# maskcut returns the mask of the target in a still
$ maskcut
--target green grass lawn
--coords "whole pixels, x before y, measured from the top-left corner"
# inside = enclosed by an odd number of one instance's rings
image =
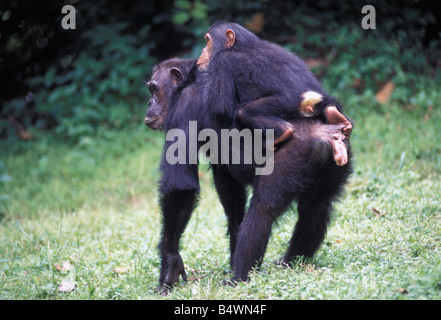
[[[355,169],[341,202],[336,205],[333,221],[323,245],[314,258],[300,262],[291,269],[285,269],[273,264],[284,252],[296,220],[296,213],[288,212],[275,226],[261,270],[254,273],[250,282],[240,284],[235,288],[221,286],[220,282],[229,277],[229,258],[225,216],[213,187],[210,173],[205,166],[200,171],[202,191],[200,205],[194,213],[181,242],[181,252],[190,281],[177,287],[166,297],[158,295],[157,290],[160,263],[157,250],[160,232],[160,216],[157,200],[158,165],[164,137],[140,125],[123,130],[102,132],[95,137],[84,138],[76,145],[68,144],[48,133],[36,133],[33,142],[6,142],[0,146],[0,299],[441,299],[441,107],[431,110],[414,110],[398,106],[390,106],[374,113],[367,107],[352,116],[355,123],[352,140],[355,157]],[[58,290],[62,281],[76,282],[76,289],[68,294]],[[70,270],[57,270],[64,262],[69,262]],[[113,270],[118,267],[128,267],[121,274]]]

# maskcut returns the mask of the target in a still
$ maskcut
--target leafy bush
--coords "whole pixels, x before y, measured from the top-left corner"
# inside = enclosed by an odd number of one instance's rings
[[[147,90],[142,90],[142,78],[150,71],[155,59],[161,60],[172,56],[197,57],[204,44],[203,35],[212,23],[221,20],[230,20],[240,23],[264,38],[281,44],[305,59],[317,59],[320,63],[313,69],[328,90],[347,105],[356,107],[373,100],[376,93],[386,82],[394,82],[395,89],[391,98],[405,106],[416,106],[425,111],[439,99],[441,42],[440,25],[428,3],[406,0],[399,4],[393,1],[376,1],[377,30],[365,30],[361,29],[362,5],[359,1],[349,0],[336,6],[329,0],[306,1],[230,0],[173,0],[166,2],[155,0],[147,3],[142,1],[112,2],[106,0],[75,4],[81,14],[76,32],[65,36],[57,27],[60,12],[52,7],[48,12],[31,5],[35,2],[28,0],[17,6],[15,0],[0,3],[0,10],[10,17],[5,23],[5,36],[0,37],[1,47],[0,52],[9,63],[0,60],[0,68],[10,64],[9,73],[0,73],[4,80],[11,78],[11,70],[20,67],[14,80],[25,78],[31,74],[36,75],[19,83],[24,87],[0,98],[3,107],[0,111],[0,138],[11,135],[13,129],[29,127],[51,129],[75,141],[82,137],[94,134],[98,128],[120,128],[134,121],[141,121],[146,108],[139,103],[146,100]],[[28,15],[29,22],[26,26],[18,23],[20,15]],[[49,45],[43,48],[37,46],[47,40]],[[15,94],[22,97],[5,101]]]
[[[116,128],[125,126],[127,123],[140,120],[146,108],[140,105],[140,101],[145,101],[146,95],[146,90],[142,90],[146,73],[151,69],[155,59],[149,56],[149,44],[142,44],[139,39],[143,39],[148,32],[148,25],[139,31],[144,36],[128,35],[122,34],[127,25],[123,23],[111,26],[99,25],[91,30],[84,33],[84,41],[88,45],[74,63],[71,70],[65,74],[57,74],[55,68],[49,68],[43,76],[34,77],[29,80],[30,85],[37,90],[35,96],[38,111],[49,116],[57,122],[56,132],[70,138],[77,139],[82,136],[94,134],[99,126],[112,127]]]
[[[409,48],[403,52],[402,44],[397,39],[391,40],[384,37],[376,30],[363,30],[357,24],[349,24],[340,27],[332,28],[326,32],[318,33],[308,36],[308,32],[299,26],[299,32],[296,32],[296,40],[286,44],[286,48],[296,53],[303,58],[313,58],[318,60],[317,66],[313,67],[313,72],[319,76],[325,88],[333,95],[340,99],[349,109],[349,114],[356,112],[373,112],[367,109],[362,107],[375,101],[375,94],[389,81],[395,85],[389,102],[397,102],[405,108],[420,109],[422,113],[435,106],[435,102],[441,100],[441,93],[438,88],[441,84],[441,71],[433,67],[430,60],[430,55],[425,55],[415,48]],[[377,104],[377,110],[382,112],[384,107]],[[437,42],[439,47],[441,42]]]

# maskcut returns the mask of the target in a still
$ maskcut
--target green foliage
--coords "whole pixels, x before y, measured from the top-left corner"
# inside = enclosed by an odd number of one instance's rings
[[[391,81],[394,85],[394,89],[389,102],[396,102],[407,108],[418,109],[422,116],[431,108],[438,107],[441,96],[439,88],[441,84],[441,72],[432,68],[427,57],[422,56],[415,50],[408,49],[403,56],[399,42],[391,41],[379,36],[376,31],[366,31],[355,25],[340,27],[326,33],[319,33],[312,37],[307,35],[304,31],[297,33],[297,42],[287,43],[286,48],[305,58],[312,57],[320,60],[319,66],[313,68],[313,72],[319,76],[328,92],[337,97],[347,108],[347,114],[373,112],[363,106],[375,102],[375,95],[385,83]],[[378,104],[374,104],[374,110],[383,112],[384,107]],[[414,61],[419,56],[421,60]],[[416,72],[421,69],[425,72]]]
[[[173,22],[178,25],[182,25],[187,22],[193,19],[196,22],[206,21],[207,17],[208,5],[202,2],[197,1],[193,3],[189,1],[183,0],[177,0],[175,3],[176,11],[173,17]]]
[[[25,78],[23,91],[20,97],[5,101],[0,112],[0,137],[11,136],[16,127],[15,120],[25,128],[52,129],[73,141],[95,134],[98,126],[111,127],[123,127],[135,121],[140,122],[145,109],[141,105],[148,90],[142,90],[142,80],[149,73],[154,62],[172,56],[197,57],[204,45],[203,35],[212,23],[221,20],[233,20],[252,29],[264,38],[280,43],[305,59],[312,58],[325,61],[313,70],[323,80],[325,88],[351,108],[372,100],[384,83],[391,81],[396,85],[391,100],[425,110],[439,101],[441,77],[438,58],[441,53],[441,39],[434,14],[427,3],[417,3],[407,0],[401,5],[384,1],[375,1],[377,30],[364,30],[361,26],[361,4],[355,0],[342,3],[337,7],[329,0],[318,0],[313,4],[305,0],[287,1],[175,0],[163,5],[159,0],[150,5],[140,1],[128,3],[112,3],[106,0],[78,5],[78,31],[66,33],[53,28],[59,11],[52,8],[43,14],[31,6],[31,1],[17,7],[12,0],[0,5],[6,13],[6,37],[1,37],[0,42],[10,39],[1,50],[12,66],[18,65],[22,56],[24,72],[19,70],[15,80]],[[37,20],[31,27],[18,24],[16,15],[27,13]],[[36,49],[30,44],[56,40],[55,45]],[[31,30],[22,37],[19,31],[24,28]],[[263,20],[254,24],[257,12]],[[31,59],[37,52],[40,58],[37,62]],[[48,59],[42,59],[47,51]]]
[[[87,43],[87,47],[73,64],[72,69],[65,74],[56,74],[55,68],[49,68],[44,76],[30,78],[30,83],[36,91],[35,99],[37,104],[37,111],[50,116],[57,120],[56,132],[70,138],[77,140],[81,137],[95,134],[99,126],[118,128],[127,126],[130,122],[139,121],[144,111],[139,102],[145,101],[145,93],[142,81],[147,73],[151,68],[156,59],[149,57],[149,44],[142,44],[139,36],[122,34],[128,25],[120,23],[110,26],[100,25],[95,28],[84,33],[84,43]],[[139,32],[148,35],[148,25]]]

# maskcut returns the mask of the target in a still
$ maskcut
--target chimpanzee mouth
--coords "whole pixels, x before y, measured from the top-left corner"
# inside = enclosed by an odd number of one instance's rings
[[[158,114],[157,116],[151,117],[146,117],[145,120],[145,125],[149,126],[149,127],[151,126],[158,120],[159,116]]]

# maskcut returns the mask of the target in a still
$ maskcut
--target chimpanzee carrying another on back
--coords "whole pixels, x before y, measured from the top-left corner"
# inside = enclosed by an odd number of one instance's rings
[[[205,104],[209,112],[215,114],[220,117],[231,112],[231,108],[237,109],[237,118],[246,127],[253,129],[275,129],[275,146],[291,138],[293,134],[293,126],[285,120],[316,116],[330,124],[343,124],[344,140],[349,138],[352,128],[351,122],[341,113],[343,107],[324,91],[320,83],[309,70],[304,62],[294,54],[275,44],[260,39],[255,35],[243,27],[235,23],[227,22],[221,22],[212,26],[205,35],[206,45],[197,62],[199,69],[208,72],[208,79],[205,96]],[[334,159],[338,165],[345,165],[348,160],[346,148],[342,140],[336,140],[332,142]]]
[[[300,256],[312,257],[324,239],[331,216],[333,202],[338,199],[352,170],[349,145],[349,141],[343,140],[341,130],[344,125],[323,124],[320,119],[307,118],[293,120],[287,119],[293,128],[292,137],[278,147],[273,160],[274,165],[272,173],[267,175],[255,175],[253,165],[242,164],[211,164],[215,186],[228,220],[228,233],[230,237],[230,263],[234,273],[233,281],[246,281],[252,268],[260,266],[270,237],[273,222],[288,209],[293,201],[297,201],[298,220],[288,247],[281,261],[288,263]],[[235,119],[231,108],[221,115],[209,112],[203,102],[203,94],[207,81],[208,74],[197,69],[195,60],[170,59],[154,67],[152,78],[148,85],[152,94],[144,123],[153,129],[161,129],[167,131],[167,135],[173,130],[178,128],[185,133],[184,142],[188,147],[190,137],[189,133],[190,121],[196,121],[199,131],[209,128],[220,134],[226,128],[242,129]],[[199,192],[198,163],[189,163],[189,153],[183,163],[170,163],[166,156],[174,141],[166,139],[160,167],[162,173],[159,190],[162,215],[162,228],[161,241],[159,246],[161,258],[160,285],[163,292],[178,282],[180,277],[187,278],[179,248],[180,239],[196,205]],[[341,140],[348,152],[348,163],[343,166],[337,166],[331,151],[336,136]],[[247,209],[247,186],[252,186],[252,196]]]

